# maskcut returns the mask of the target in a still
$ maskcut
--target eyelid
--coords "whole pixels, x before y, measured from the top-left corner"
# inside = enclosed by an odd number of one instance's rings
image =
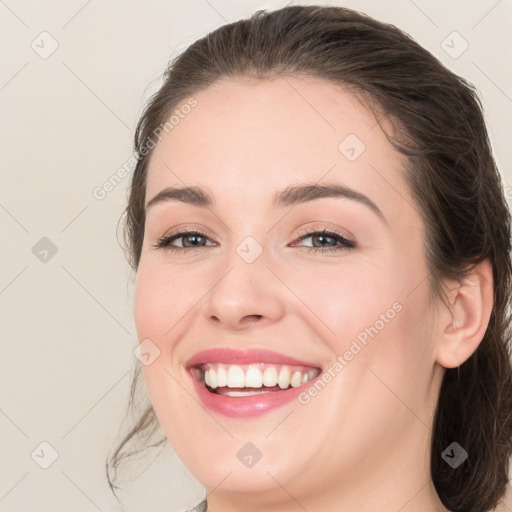
[[[350,234],[344,230],[340,230],[336,228],[330,226],[324,222],[320,222],[320,224],[309,226],[297,232],[297,239],[302,238],[306,235],[308,235],[320,232],[325,232],[328,236],[330,232],[342,238],[348,242],[356,243],[354,238],[352,234]]]
[[[212,232],[202,225],[196,225],[198,226],[190,225],[185,226],[187,227],[182,227],[178,226],[174,228],[170,231],[164,234],[161,238],[169,238],[175,235],[186,233],[199,233],[211,239],[216,237]]]

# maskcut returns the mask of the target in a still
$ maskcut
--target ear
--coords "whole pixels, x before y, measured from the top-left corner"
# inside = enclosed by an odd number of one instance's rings
[[[445,368],[452,368],[460,366],[475,352],[484,336],[488,325],[494,301],[492,266],[488,258],[475,267],[467,277],[464,284],[456,283],[447,293],[449,308],[441,302],[441,310],[439,316],[439,327],[440,333],[437,341],[436,356],[436,361]]]

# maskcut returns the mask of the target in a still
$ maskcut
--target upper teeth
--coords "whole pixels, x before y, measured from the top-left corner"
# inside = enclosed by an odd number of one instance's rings
[[[204,381],[208,386],[214,389],[218,387],[241,388],[243,387],[260,388],[263,386],[271,387],[277,384],[281,389],[285,389],[291,386],[297,387],[318,376],[319,370],[276,365],[260,364],[253,364],[246,366],[235,365],[222,363],[208,363],[203,369]]]

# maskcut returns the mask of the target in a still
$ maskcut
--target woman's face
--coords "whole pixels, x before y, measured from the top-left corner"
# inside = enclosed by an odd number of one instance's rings
[[[176,191],[148,207],[142,253],[137,275],[134,310],[138,336],[147,354],[143,370],[151,400],[165,433],[180,458],[204,486],[218,495],[231,492],[293,496],[305,504],[311,494],[383,484],[390,478],[400,478],[404,487],[416,485],[419,471],[429,479],[429,437],[442,369],[435,361],[435,340],[430,338],[432,324],[422,222],[402,175],[405,160],[389,143],[374,118],[354,96],[321,79],[285,77],[269,81],[223,80],[194,96],[196,103],[157,144],[148,169],[146,204],[168,187]],[[204,196],[175,190],[195,186]],[[166,236],[168,246],[155,247]]]

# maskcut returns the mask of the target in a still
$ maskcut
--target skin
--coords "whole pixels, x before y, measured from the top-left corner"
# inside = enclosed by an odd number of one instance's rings
[[[476,269],[464,286],[447,281],[448,303],[430,302],[422,220],[401,173],[406,161],[389,143],[374,117],[355,96],[319,78],[280,77],[272,80],[224,79],[195,95],[198,105],[158,142],[149,165],[146,202],[170,184],[204,186],[214,197],[217,205],[206,209],[172,200],[149,208],[141,258],[136,281],[134,311],[139,340],[150,339],[162,353],[143,369],[149,395],[163,430],[181,460],[208,491],[208,512],[251,511],[423,512],[444,511],[430,477],[430,432],[444,369],[460,365],[476,350],[486,330],[492,306],[492,272],[487,260]],[[195,352],[214,347],[242,347],[270,349],[328,369],[366,327],[372,326],[396,302],[403,307],[306,406],[295,401],[259,417],[248,419],[229,418],[209,412],[199,403],[184,364]],[[291,184],[328,182],[346,185],[369,197],[385,215],[385,223],[367,206],[345,198],[325,198],[282,209],[270,206],[273,194]],[[208,239],[182,253],[152,247],[161,237],[178,227],[207,231]],[[356,248],[325,252],[335,242],[297,234],[307,227],[334,229],[356,243]],[[337,148],[348,134],[356,134],[367,148],[354,162],[349,161]],[[252,236],[264,251],[249,265],[235,250],[246,236]],[[263,456],[252,468],[245,467],[235,455],[246,442],[252,442]],[[187,237],[174,240],[175,247],[191,243]],[[306,252],[312,245],[320,248],[318,252]]]

